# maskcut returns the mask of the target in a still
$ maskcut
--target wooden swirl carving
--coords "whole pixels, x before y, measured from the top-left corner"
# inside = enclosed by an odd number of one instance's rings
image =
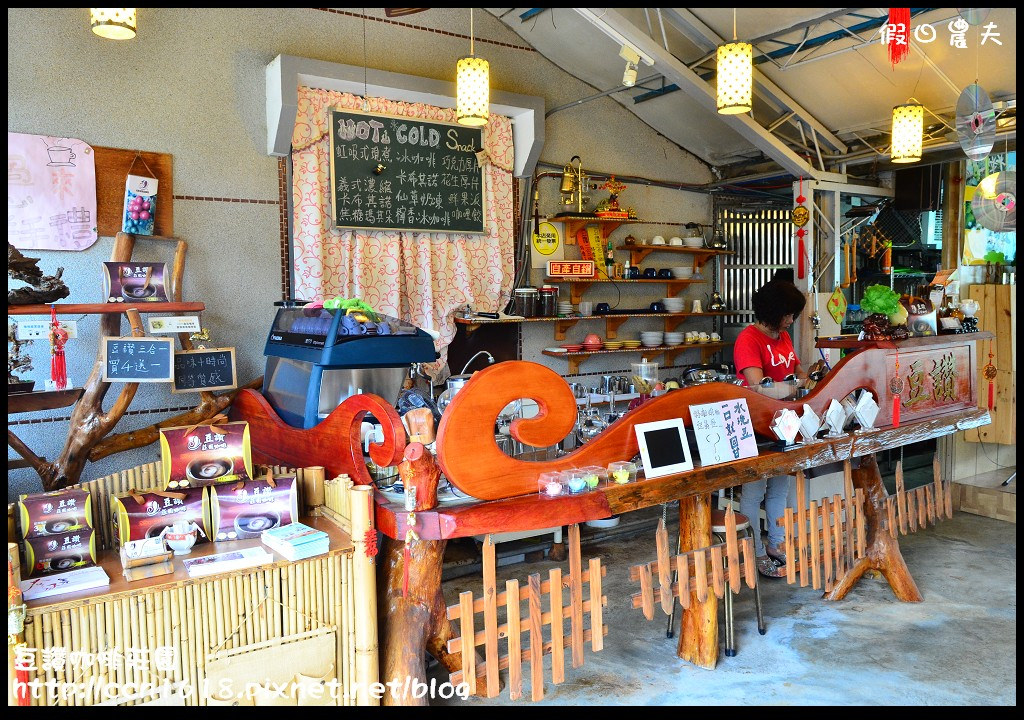
[[[444,475],[463,492],[486,501],[536,493],[539,473],[629,459],[639,452],[634,425],[678,417],[690,426],[689,405],[745,398],[756,433],[773,438],[769,426],[775,412],[786,407],[800,413],[805,402],[821,417],[832,399],[841,400],[858,388],[866,388],[879,398],[878,388],[885,386],[885,349],[870,349],[845,357],[804,399],[786,402],[775,400],[743,387],[722,383],[713,383],[676,390],[646,402],[608,427],[597,438],[561,458],[544,461],[526,461],[508,456],[496,445],[493,430],[498,415],[505,406],[521,397],[536,401],[540,409],[537,417],[513,421],[510,433],[519,441],[535,447],[551,446],[565,438],[574,426],[578,412],[575,400],[564,379],[548,368],[525,360],[502,362],[474,374],[453,399],[443,415],[437,435],[436,452]],[[888,422],[880,415],[878,425]]]
[[[316,426],[309,429],[294,428],[284,423],[262,395],[255,390],[244,390],[239,393],[231,407],[231,419],[248,421],[254,462],[292,467],[324,466],[330,478],[346,472],[358,484],[368,484],[372,481],[363,458],[360,434],[363,417],[370,412],[383,427],[384,442],[371,444],[370,457],[380,467],[394,466],[402,461],[406,443],[405,431],[397,412],[389,403],[374,394],[362,394],[349,397]]]

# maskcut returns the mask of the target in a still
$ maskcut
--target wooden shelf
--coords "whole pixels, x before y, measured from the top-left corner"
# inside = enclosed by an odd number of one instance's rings
[[[722,316],[733,314],[726,312],[714,312],[692,313],[688,312],[670,313],[612,313],[586,316],[578,315],[519,319],[509,318],[494,319],[488,318],[455,318],[455,323],[467,326],[467,335],[472,333],[482,325],[533,322],[555,322],[555,340],[564,340],[569,329],[581,321],[603,320],[606,325],[606,338],[616,339],[618,328],[627,320],[633,318],[663,318],[665,322],[665,332],[672,332],[689,318],[698,318]]]
[[[637,266],[652,252],[663,252],[693,255],[695,271],[701,268],[711,259],[719,255],[732,255],[734,251],[702,248],[691,248],[683,246],[657,245],[640,244],[642,245],[625,245],[617,246],[615,250],[629,251],[631,256],[630,262],[633,266]]]
[[[658,356],[664,356],[666,365],[674,365],[676,358],[680,353],[698,348],[701,352],[702,361],[706,363],[713,354],[730,344],[725,342],[709,342],[707,343],[685,344],[673,346],[665,346],[630,348],[607,350],[568,352],[556,352],[548,350],[541,351],[543,354],[552,357],[565,359],[569,361],[570,375],[578,374],[580,365],[592,356],[629,353],[638,353],[646,360]]]
[[[576,236],[579,230],[591,224],[600,225],[602,239],[607,240],[610,234],[622,224],[636,223],[643,222],[637,219],[604,218],[596,217],[549,217],[547,221],[564,223],[566,227],[565,238],[565,244],[576,244]]]
[[[909,338],[901,341],[887,340],[858,340],[855,335],[819,338],[815,347],[824,348],[860,349],[875,348],[900,348],[923,347],[936,344],[947,344],[952,340],[958,338],[968,341],[991,339],[995,337],[994,333],[987,331],[979,331],[974,333],[948,334]]]
[[[585,278],[581,279],[571,278],[549,278],[545,280],[550,283],[570,283],[570,299],[573,304],[578,304],[582,299],[583,295],[592,283],[661,283],[666,285],[668,296],[676,296],[689,285],[696,282],[704,282],[703,278],[679,279],[666,279],[662,278],[648,279],[644,278],[638,279],[605,279]]]
[[[148,302],[146,303],[105,303],[79,304],[55,303],[56,313],[60,315],[91,314],[105,314],[124,313],[131,309],[144,313],[200,312],[205,311],[205,304],[200,302]],[[28,305],[8,305],[8,315],[49,315],[51,304],[30,304]]]
[[[76,403],[85,390],[81,388],[76,388],[60,391],[43,391],[8,394],[8,414],[12,414],[61,408],[70,406]]]

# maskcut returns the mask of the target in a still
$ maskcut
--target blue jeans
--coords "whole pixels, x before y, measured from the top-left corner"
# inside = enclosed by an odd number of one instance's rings
[[[739,504],[739,511],[749,519],[754,537],[755,555],[759,557],[766,554],[760,530],[760,507],[763,500],[767,519],[769,542],[774,546],[783,546],[785,533],[784,527],[777,525],[777,520],[783,518],[791,488],[794,484],[794,477],[787,475],[782,475],[743,484]]]

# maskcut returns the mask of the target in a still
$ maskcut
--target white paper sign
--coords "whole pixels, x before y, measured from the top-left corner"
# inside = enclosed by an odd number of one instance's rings
[[[165,317],[153,317],[151,316],[147,318],[150,333],[154,334],[165,333],[192,332],[200,332],[200,327],[199,319],[197,316]]]
[[[706,466],[759,455],[745,398],[721,402],[690,406],[691,419],[697,442],[702,465]]]

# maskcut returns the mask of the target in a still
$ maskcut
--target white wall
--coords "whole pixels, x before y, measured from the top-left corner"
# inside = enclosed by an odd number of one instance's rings
[[[238,347],[238,374],[244,382],[262,373],[262,349],[275,301],[281,298],[277,159],[266,156],[264,68],[275,56],[287,54],[355,65],[365,65],[379,69],[453,81],[455,60],[468,52],[468,39],[443,33],[468,33],[468,18],[464,9],[434,8],[400,20],[411,28],[386,19],[381,8],[369,9],[366,23],[355,9],[332,12],[314,9],[206,9],[140,8],[138,37],[126,42],[107,41],[90,33],[86,9],[45,8],[8,10],[8,131],[74,137],[95,145],[171,153],[174,160],[174,195],[207,198],[240,198],[252,203],[176,199],[174,203],[175,234],[190,243],[184,297],[207,303],[202,322],[211,328],[215,344]],[[541,160],[561,164],[579,153],[589,169],[699,184],[711,180],[709,171],[689,154],[672,145],[608,97],[551,116]],[[490,60],[492,88],[545,97],[549,109],[598,92],[549,63],[489,14],[476,12],[476,52]],[[108,260],[113,239],[105,238],[81,253],[36,252],[46,272],[63,265],[73,303],[99,300],[102,262]],[[621,200],[636,206],[642,217],[670,222],[709,221],[711,204],[706,196],[669,190],[629,188]],[[69,415],[65,410],[9,418],[45,420],[14,429],[39,454],[53,459],[59,452],[69,429],[66,421],[45,421]],[[80,337],[68,345],[69,374],[79,385],[86,378],[95,355],[97,320],[78,318]],[[157,458],[155,445],[88,465],[85,480]],[[131,410],[177,408],[188,404],[188,396],[171,396],[163,386],[141,388]],[[536,359],[530,349],[552,345],[552,327],[535,322],[525,335],[524,358]],[[38,480],[31,470],[9,471],[9,496],[38,489]],[[121,432],[169,417],[169,412],[127,416],[115,430]],[[44,346],[37,342],[35,379],[42,383],[49,365]],[[140,245],[135,257],[169,261]],[[649,234],[674,234],[671,227],[641,226]],[[552,212],[554,195],[542,197],[542,212]],[[545,181],[544,192],[557,190],[554,181]]]

